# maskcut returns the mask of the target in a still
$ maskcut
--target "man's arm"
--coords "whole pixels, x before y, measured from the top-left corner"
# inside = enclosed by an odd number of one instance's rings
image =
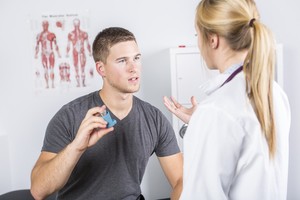
[[[160,164],[172,188],[172,192],[171,197],[172,200],[176,200],[180,197],[182,189],[183,169],[183,158],[182,153],[179,153],[169,156],[162,157],[158,157]]]
[[[83,152],[77,151],[72,143],[63,150],[58,154],[47,152],[42,152],[39,157],[32,171],[31,176],[31,192],[33,196],[36,200],[43,199],[47,196],[62,188],[65,184],[69,178],[71,173]]]
[[[114,127],[106,128],[107,122],[102,118],[97,116],[97,114],[101,113],[105,110],[105,106],[92,108],[88,111],[80,126],[75,139],[61,151],[57,154],[48,152],[42,152],[32,171],[31,176],[31,192],[36,200],[42,199],[60,189],[65,185],[78,161],[83,153],[88,147],[92,146],[100,139],[106,134],[112,131]]]

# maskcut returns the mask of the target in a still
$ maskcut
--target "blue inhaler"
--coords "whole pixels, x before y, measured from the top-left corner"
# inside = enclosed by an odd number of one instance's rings
[[[113,126],[117,123],[115,119],[112,119],[110,113],[107,111],[103,111],[105,112],[101,113],[101,117],[109,124],[107,124],[107,128],[109,128]]]

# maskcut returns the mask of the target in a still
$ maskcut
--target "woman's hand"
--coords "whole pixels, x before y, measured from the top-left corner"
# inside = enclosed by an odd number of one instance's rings
[[[176,101],[174,97],[170,97],[170,100],[168,97],[164,96],[163,101],[164,99],[164,104],[170,112],[171,112],[175,115],[181,120],[185,123],[188,124],[193,113],[196,109],[198,104],[195,97],[193,95],[191,98],[192,107],[191,108],[187,108],[183,106],[179,103]]]

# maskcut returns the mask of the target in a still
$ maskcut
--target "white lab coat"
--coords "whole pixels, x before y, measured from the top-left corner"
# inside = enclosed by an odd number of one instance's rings
[[[270,160],[267,142],[262,134],[259,122],[247,96],[246,91],[245,77],[243,71],[237,75],[229,82],[220,88],[220,85],[229,77],[230,73],[221,74],[203,86],[204,91],[208,96],[200,102],[190,121],[187,131],[184,137],[183,147],[184,163],[183,190],[180,200],[282,200],[286,199],[287,193],[288,157],[288,141],[290,125],[290,109],[288,100],[285,94],[278,84],[274,82],[273,93],[274,106],[277,134],[277,151],[274,159]]]

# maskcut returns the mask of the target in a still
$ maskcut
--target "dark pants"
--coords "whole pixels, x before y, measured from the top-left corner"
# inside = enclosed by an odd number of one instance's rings
[[[145,200],[144,196],[141,194],[137,197],[137,199],[135,200]]]
[[[141,194],[142,195],[138,196],[137,200],[145,200],[144,196]],[[170,198],[165,198],[163,199],[157,199],[160,200],[170,200]]]

